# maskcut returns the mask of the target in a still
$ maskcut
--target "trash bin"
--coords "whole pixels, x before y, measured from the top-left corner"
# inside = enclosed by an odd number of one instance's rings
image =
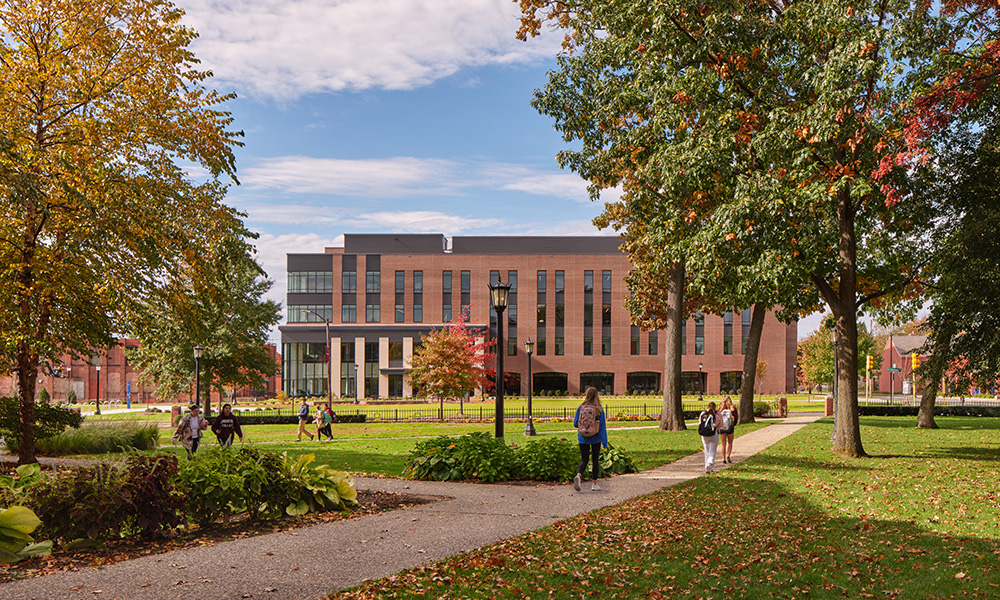
[[[787,398],[785,397],[779,397],[779,416],[783,418],[788,417],[788,413]]]
[[[825,400],[825,416],[832,416],[834,412],[834,406],[833,404],[834,400],[832,396],[827,396]]]
[[[175,405],[171,407],[171,426],[175,426],[178,422],[181,415],[182,407]]]

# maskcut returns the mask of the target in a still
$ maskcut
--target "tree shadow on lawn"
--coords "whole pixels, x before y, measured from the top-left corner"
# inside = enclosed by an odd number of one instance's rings
[[[861,461],[851,464],[845,464],[841,462],[819,460],[810,457],[787,454],[762,453],[753,456],[739,463],[736,467],[742,472],[764,472],[787,469],[802,470],[838,470],[842,471],[849,470],[870,470],[871,465]],[[832,453],[831,459],[835,457]]]
[[[551,526],[471,552],[455,556],[429,568],[421,567],[329,596],[333,599],[388,597],[466,597],[523,598],[559,597],[673,598],[677,597],[780,598],[858,598],[996,597],[1000,592],[1000,540],[954,536],[930,532],[911,522],[829,514],[802,495],[781,484],[759,478],[733,478],[723,472],[557,522]],[[567,561],[567,548],[576,558]]]

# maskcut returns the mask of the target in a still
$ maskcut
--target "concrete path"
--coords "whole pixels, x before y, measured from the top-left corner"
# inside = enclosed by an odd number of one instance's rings
[[[575,492],[571,485],[514,486],[355,478],[356,489],[398,492],[430,497],[440,501],[401,510],[126,561],[98,569],[92,568],[0,584],[0,598],[7,600],[165,600],[221,600],[251,598],[274,600],[311,600],[324,597],[334,590],[356,586],[368,579],[384,577],[403,570],[491,544],[593,509],[614,504],[704,475],[702,452],[698,452],[677,461],[646,472],[601,480],[602,490]],[[820,417],[814,415],[792,417],[737,438],[733,454],[735,465]],[[719,471],[731,465],[716,464]]]

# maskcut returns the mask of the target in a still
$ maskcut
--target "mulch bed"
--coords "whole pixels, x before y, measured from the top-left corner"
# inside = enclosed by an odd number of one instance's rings
[[[63,571],[75,571],[89,567],[98,567],[129,559],[246,538],[258,535],[278,532],[350,518],[376,514],[435,501],[428,498],[388,492],[357,491],[359,506],[352,509],[346,516],[340,512],[313,513],[296,517],[288,517],[253,524],[235,519],[228,525],[218,524],[205,530],[193,525],[189,530],[179,530],[167,538],[158,540],[124,539],[106,541],[98,548],[61,552],[57,549],[51,556],[40,556],[10,565],[0,565],[0,583],[25,578],[36,577]]]

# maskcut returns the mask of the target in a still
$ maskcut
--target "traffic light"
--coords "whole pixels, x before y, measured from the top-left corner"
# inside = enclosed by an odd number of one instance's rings
[[[914,371],[920,367],[920,359],[919,355],[915,352],[911,354],[912,368]]]
[[[866,358],[866,370],[870,371],[873,367],[873,358],[871,355],[867,355]]]

